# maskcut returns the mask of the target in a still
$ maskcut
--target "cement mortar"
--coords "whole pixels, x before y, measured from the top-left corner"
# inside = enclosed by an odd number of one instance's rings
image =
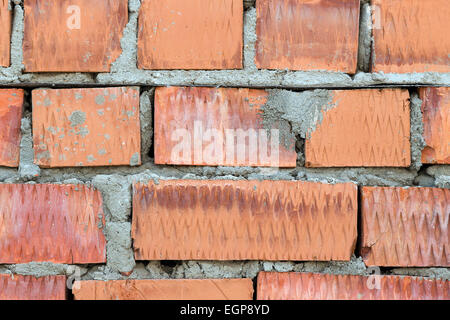
[[[131,223],[127,222],[106,222],[106,226],[104,232],[107,242],[106,248],[107,252],[107,267],[111,270],[126,274],[132,272],[135,265],[134,255],[132,247],[131,232]]]
[[[318,89],[313,91],[295,92],[284,90],[268,90],[269,94],[266,104],[261,108],[262,118],[262,124],[265,129],[269,131],[277,124],[280,123],[280,138],[286,147],[289,147],[294,139],[293,134],[304,139],[310,138],[310,134],[315,131],[317,125],[321,123],[323,119],[323,113],[337,106],[337,104],[333,104],[333,92],[328,90]]]
[[[33,142],[31,126],[31,114],[28,112],[26,112],[22,120],[21,125],[21,132],[22,136],[20,146],[20,151],[19,176],[20,180],[25,182],[36,179],[40,174],[40,167],[34,164],[34,157]]]
[[[131,232],[132,183],[175,179],[290,180],[313,181],[329,183],[354,182],[361,186],[408,186],[417,185],[450,188],[450,166],[430,166],[421,170],[420,153],[423,147],[423,129],[419,97],[413,92],[411,96],[411,133],[412,165],[410,169],[394,168],[319,168],[271,169],[244,167],[210,167],[164,166],[155,165],[149,155],[153,137],[152,118],[152,107],[153,89],[144,88],[141,92],[140,103],[142,166],[136,167],[121,166],[115,167],[43,169],[33,164],[33,152],[30,112],[25,112],[22,122],[21,158],[19,170],[0,167],[0,183],[58,183],[92,185],[102,193],[106,218],[106,224],[103,229],[107,242],[107,263],[100,265],[86,265],[76,266],[46,262],[11,265],[0,265],[0,273],[30,275],[40,277],[50,275],[80,276],[83,280],[211,278],[255,278],[260,271],[303,272],[368,275],[369,271],[360,257],[354,257],[348,262],[186,261],[167,261],[135,262],[133,254]],[[111,67],[111,73],[22,73],[23,11],[20,1],[15,1],[11,53],[11,67],[0,69],[0,84],[24,84],[32,86],[60,86],[140,85],[157,86],[178,85],[182,86],[199,85],[218,87],[291,88],[323,88],[317,91],[295,92],[284,90],[269,90],[269,100],[264,109],[266,127],[271,127],[277,121],[285,125],[283,134],[289,139],[303,140],[320,123],[323,112],[335,106],[331,104],[332,96],[325,88],[352,88],[432,85],[437,86],[450,86],[450,73],[422,73],[402,74],[366,73],[370,61],[371,29],[369,1],[362,1],[359,60],[358,64],[360,71],[353,78],[347,74],[335,72],[318,71],[257,70],[254,63],[256,35],[256,12],[253,1],[244,0],[244,70],[189,71],[181,70],[163,71],[139,70],[136,65],[138,14],[141,4],[140,0],[129,0],[129,19],[121,40],[122,53]],[[395,268],[381,270],[382,274],[397,274],[449,279],[450,268]]]
[[[361,2],[360,17],[359,35],[358,64],[358,70],[365,72],[370,72],[370,65],[372,46],[373,39],[372,34],[372,23],[371,8],[369,3],[365,3]]]
[[[410,127],[411,159],[411,170],[419,170],[422,166],[421,159],[422,155],[422,151],[426,145],[423,135],[424,130],[423,125],[423,117],[421,109],[422,104],[422,100],[420,100],[418,94],[412,91],[410,101]]]

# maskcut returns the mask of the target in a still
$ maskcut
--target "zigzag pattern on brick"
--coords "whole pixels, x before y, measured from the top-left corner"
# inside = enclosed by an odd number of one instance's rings
[[[0,274],[0,300],[66,300],[66,276],[49,276],[38,278],[30,276]]]
[[[370,277],[353,275],[337,275],[327,274],[262,272],[258,274],[257,285],[257,299],[260,300],[450,300],[450,281],[435,279],[437,280],[411,277],[389,276],[374,276]]]
[[[35,154],[35,163],[42,167],[100,166],[135,165],[140,164],[140,144],[139,99],[139,87],[115,87],[111,88],[52,89],[36,89],[32,91],[33,105],[33,138]]]
[[[310,138],[305,141],[306,167],[356,167],[360,166],[373,167],[409,167],[411,162],[410,149],[410,108],[408,91],[399,89],[385,89],[381,90],[363,90],[345,91],[341,90],[333,91],[333,101],[335,107],[323,113],[323,120],[311,134]]]
[[[104,224],[104,216],[100,192],[81,185],[53,185],[45,184],[41,185],[25,184],[0,184],[0,263],[8,264],[38,262],[46,262],[76,264],[97,263],[102,263],[106,261],[105,239],[101,229]]]
[[[318,183],[294,181],[217,181],[169,180],[134,185],[132,236],[134,240],[135,256],[137,260],[294,260],[350,260],[355,246],[357,234],[357,186],[351,183],[331,185]]]
[[[362,255],[366,266],[401,266],[410,267],[441,266],[446,267],[450,266],[450,235],[448,231],[450,211],[450,190],[433,188],[385,188],[363,187],[362,192]]]

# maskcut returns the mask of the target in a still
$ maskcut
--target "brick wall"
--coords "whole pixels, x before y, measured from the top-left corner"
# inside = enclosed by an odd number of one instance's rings
[[[450,4],[445,0],[341,0],[255,0],[95,0],[0,0],[0,253],[0,299],[446,299],[450,299],[450,248],[449,233],[450,197],[450,38],[444,34],[449,28]]]

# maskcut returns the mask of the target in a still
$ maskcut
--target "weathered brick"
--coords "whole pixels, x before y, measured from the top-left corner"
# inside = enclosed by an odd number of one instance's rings
[[[407,1],[389,0],[373,0],[372,5],[373,35],[374,39],[373,54],[373,64],[372,68],[374,72],[397,73],[432,72],[450,72],[450,37],[443,35],[444,30],[450,30],[450,7],[447,0],[411,0]]]
[[[0,274],[0,300],[66,300],[66,276],[49,276],[38,278],[30,276],[13,275],[5,274]]]
[[[157,184],[152,181],[147,184],[135,184],[133,190],[133,208],[132,237],[134,241],[135,256],[137,260],[283,260],[349,260],[354,250],[357,234],[357,186],[351,183],[331,185],[311,182],[285,181],[170,180],[162,181]]]
[[[285,146],[271,131],[263,128],[262,119],[260,109],[267,99],[267,93],[263,90],[225,88],[175,87],[163,88],[156,88],[155,97],[155,164],[231,166],[295,167],[297,157],[294,147],[294,139]]]
[[[88,187],[80,185],[16,184],[0,184],[0,263],[7,264],[38,262],[46,262],[76,264],[99,263],[104,263],[106,259],[105,239],[101,229],[104,222],[104,217],[100,192]]]
[[[98,166],[141,165],[140,150],[139,87],[116,87],[114,88],[58,89],[38,89],[32,91],[33,107],[33,135],[35,155],[35,163],[43,167]]]
[[[362,187],[362,224],[361,238],[362,244],[361,254],[367,266],[403,266],[407,267],[414,266],[418,267],[435,266],[450,266],[450,247],[448,225],[450,213],[450,190],[434,188],[405,188],[383,187]]]
[[[440,88],[421,88],[419,91],[420,97],[423,102],[422,107],[424,135],[426,146],[422,152],[422,162],[429,164],[450,164],[450,88],[446,87]]]
[[[163,1],[155,0],[143,0],[140,12],[139,21],[138,48],[138,67],[144,69],[242,69],[243,0],[167,0]]]
[[[24,22],[23,61],[26,72],[109,72],[111,64],[118,58],[122,51],[120,41],[124,28],[128,21],[128,0],[104,0],[100,1],[84,0],[61,0],[57,1],[45,0],[26,0],[24,4],[25,14]]]
[[[389,276],[371,276],[371,277],[352,275],[343,275],[300,273],[286,273],[262,272],[258,274],[257,287],[257,299],[260,300],[450,300],[450,281],[437,279],[427,279],[411,277]]]
[[[10,9],[10,0],[0,0],[0,27],[2,31],[0,33],[0,66],[5,67],[10,66],[10,51],[11,47],[10,46],[11,34],[12,16],[12,12]]]
[[[185,279],[180,280],[127,280],[105,281],[82,281],[75,283],[73,291],[76,300],[252,300],[253,294],[253,285],[251,279],[207,279],[203,280]]]
[[[17,167],[19,164],[20,153],[21,121],[23,109],[24,95],[24,91],[21,89],[0,89],[0,166]]]
[[[305,147],[306,167],[409,167],[411,163],[410,142],[410,111],[409,94],[407,90],[395,89],[369,90],[342,90],[332,91],[333,99],[331,106],[327,106],[328,110],[323,111],[323,120],[317,124],[316,128],[306,140]]]
[[[356,72],[357,62],[360,0],[344,0],[340,1],[320,0],[313,1],[307,0],[256,0],[257,20],[256,31],[257,35],[255,63],[259,69],[323,70],[344,72],[352,74]]]

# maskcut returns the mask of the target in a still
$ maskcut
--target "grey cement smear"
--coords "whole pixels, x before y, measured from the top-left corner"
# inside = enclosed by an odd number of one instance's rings
[[[129,0],[129,20],[124,30],[121,40],[122,54],[112,64],[110,73],[23,73],[22,54],[23,31],[24,27],[22,6],[17,3],[14,7],[14,14],[11,47],[11,66],[7,68],[0,68],[0,84],[38,84],[51,86],[58,85],[65,86],[96,85],[134,85],[157,86],[208,86],[264,88],[351,88],[377,86],[408,85],[427,85],[450,86],[450,73],[420,73],[400,74],[366,73],[369,41],[367,37],[370,28],[369,24],[367,4],[363,3],[361,17],[363,27],[361,31],[363,35],[360,42],[359,61],[360,68],[354,76],[339,72],[319,71],[257,70],[254,64],[256,33],[256,12],[252,1],[247,1],[244,16],[244,70],[213,70],[209,71],[195,70],[142,70],[137,68],[137,47],[138,15],[141,4],[139,0]]]

